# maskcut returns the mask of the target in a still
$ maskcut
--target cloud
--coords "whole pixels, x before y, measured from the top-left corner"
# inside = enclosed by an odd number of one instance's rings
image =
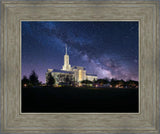
[[[82,60],[87,61],[89,60],[87,54],[86,54],[82,56]]]

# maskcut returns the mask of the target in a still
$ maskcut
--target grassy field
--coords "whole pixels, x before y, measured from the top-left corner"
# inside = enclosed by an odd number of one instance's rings
[[[138,89],[127,89],[105,88],[77,88],[65,87],[61,88],[47,87],[38,87],[36,88],[23,88],[22,91],[22,112],[39,112],[37,113],[50,112],[110,112],[114,113],[121,112],[133,113],[138,112]]]

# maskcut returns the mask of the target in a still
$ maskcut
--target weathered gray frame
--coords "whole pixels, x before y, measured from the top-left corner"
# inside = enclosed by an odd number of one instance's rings
[[[56,0],[48,1],[23,1],[19,0],[15,1],[9,0],[3,0],[2,2],[1,47],[2,52],[1,59],[1,93],[2,133],[5,132],[12,133],[10,132],[23,133],[27,132],[36,133],[102,133],[110,132],[114,133],[137,133],[141,132],[146,133],[158,133],[159,127],[159,111],[158,107],[159,101],[159,60],[159,37],[158,33],[159,25],[158,15],[159,9],[159,3],[155,1],[127,1],[129,2],[118,0],[120,1],[60,1]],[[106,21],[115,20],[128,20],[139,21],[139,69],[140,89],[139,93],[140,105],[140,112],[136,114],[119,113],[115,114],[109,113],[83,113],[85,114],[79,113],[76,114],[72,113],[55,113],[49,114],[45,113],[43,114],[33,113],[27,114],[21,113],[20,109],[21,105],[20,101],[21,95],[21,29],[20,24],[21,20],[52,20],[56,21],[59,20],[64,21],[76,20],[97,21],[108,20]]]

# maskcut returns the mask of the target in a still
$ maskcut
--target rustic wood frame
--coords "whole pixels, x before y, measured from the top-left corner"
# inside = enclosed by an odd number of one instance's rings
[[[137,133],[141,132],[146,133],[158,133],[159,129],[159,51],[159,21],[158,17],[159,9],[159,1],[121,1],[123,0],[115,1],[79,1],[81,0],[73,1],[74,0],[66,1],[62,0],[62,1],[55,0],[47,1],[42,1],[2,0],[2,4],[1,39],[1,111],[2,115],[1,119],[2,125],[2,133],[6,132],[11,133],[15,132],[18,133],[52,133],[106,133],[110,132],[115,133]],[[140,109],[139,113],[119,113],[115,114],[111,113],[76,113],[51,113],[49,114],[45,113],[41,114],[35,113],[31,113],[27,114],[21,113],[21,69],[21,31],[20,22],[23,20],[51,20],[58,21],[56,20],[75,21],[73,20],[100,21],[104,20],[106,21],[115,20],[124,21],[126,20],[139,21],[139,78],[140,86],[139,91]]]

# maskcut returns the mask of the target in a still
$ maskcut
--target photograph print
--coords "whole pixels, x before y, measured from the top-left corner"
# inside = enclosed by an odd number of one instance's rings
[[[139,25],[138,21],[21,21],[21,101],[21,112],[24,113],[139,113],[139,75],[138,71],[139,65],[138,55],[139,51],[138,37],[139,33]]]

